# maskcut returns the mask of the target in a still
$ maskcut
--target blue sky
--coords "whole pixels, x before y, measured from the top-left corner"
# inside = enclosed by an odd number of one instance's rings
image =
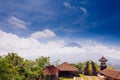
[[[120,37],[119,38],[120,32],[119,33],[120,26],[119,22],[120,20],[120,4],[119,6],[120,1],[118,0],[115,1],[111,0],[90,0],[92,1],[86,0],[75,0],[77,1],[71,0],[19,0],[15,0],[9,1],[11,0],[4,1],[6,0],[0,0],[0,29],[5,31],[7,32],[11,32],[24,37],[29,36],[30,33],[37,31],[47,29],[45,28],[55,31],[57,35],[61,37],[72,38],[70,37],[77,38],[90,38],[102,41],[115,43],[119,43]],[[17,30],[16,28],[11,27],[12,25],[7,21],[10,17],[14,17],[28,23],[29,24],[24,26],[28,29],[21,29]]]
[[[107,45],[108,47],[112,46],[120,48],[120,30],[120,4],[120,0],[0,0],[0,29],[2,32],[6,32],[6,35],[10,33],[19,37],[20,38],[25,38],[25,39],[35,35],[31,34],[38,32],[43,31],[42,34],[40,33],[39,37],[44,36],[44,38],[49,34],[50,31],[51,34],[48,40],[51,40],[51,37],[57,37],[54,39],[59,39],[68,41],[72,41],[87,40],[92,40],[97,42],[103,44]],[[40,39],[37,41],[43,41],[47,39]],[[47,33],[48,32],[49,33],[45,35],[41,35],[45,33],[43,32]]]

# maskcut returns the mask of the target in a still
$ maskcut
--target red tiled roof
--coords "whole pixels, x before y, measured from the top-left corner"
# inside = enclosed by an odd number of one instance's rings
[[[44,73],[46,74],[44,75],[53,75],[58,74],[58,72],[59,70],[55,67],[52,65],[51,66],[47,66],[41,71]]]
[[[109,68],[105,69],[102,71],[101,72],[104,76],[109,77],[113,79],[120,79],[120,71],[112,69],[107,69]]]
[[[57,68],[61,71],[77,71],[79,70],[75,67],[71,65],[66,62],[64,62],[64,63],[58,66]]]

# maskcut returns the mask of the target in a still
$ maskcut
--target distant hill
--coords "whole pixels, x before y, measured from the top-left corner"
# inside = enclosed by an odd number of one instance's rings
[[[79,44],[75,42],[71,42],[67,44],[62,47],[77,47],[79,48],[83,47]]]

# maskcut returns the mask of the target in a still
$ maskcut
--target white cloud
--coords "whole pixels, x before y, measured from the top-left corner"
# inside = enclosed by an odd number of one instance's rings
[[[30,59],[31,58],[33,59],[40,56],[50,56],[54,57],[51,59],[57,58],[58,60],[61,55],[61,60],[67,59],[68,56],[68,59],[72,61],[73,60],[77,59],[78,62],[78,58],[82,58],[83,60],[83,58],[87,59],[87,58],[91,57],[91,59],[95,57],[93,56],[98,56],[99,54],[102,55],[118,59],[120,59],[119,54],[120,56],[120,49],[113,48],[109,48],[109,47],[97,42],[91,40],[87,40],[82,43],[80,48],[76,47],[64,47],[62,46],[66,44],[66,42],[62,40],[55,40],[49,41],[45,43],[43,43],[37,40],[38,39],[28,38],[20,38],[20,37],[16,35],[11,33],[7,33],[3,31],[0,31],[0,53],[1,55],[6,54],[9,52],[12,52],[19,53],[20,56],[25,57]]]
[[[18,28],[22,29],[26,29],[26,28],[29,23],[19,19],[13,16],[9,18],[8,21],[12,26]]]
[[[36,32],[32,34],[31,33],[31,38],[39,39],[44,38],[51,38],[56,37],[56,34],[52,31],[48,29],[44,29],[46,30]]]
[[[11,33],[7,33],[2,31],[0,31],[0,45],[1,43],[0,48],[1,50],[12,51],[13,50],[14,51],[18,50],[27,49],[34,47],[35,47],[35,48],[39,46],[40,44],[37,40],[30,38],[21,38],[16,35]]]
[[[64,2],[63,5],[68,8],[72,9],[76,9],[76,10],[80,9],[83,13],[84,15],[87,14],[87,9],[83,7],[77,7],[73,6],[69,3],[68,2]]]
[[[73,8],[73,7],[70,3],[66,2],[63,3],[64,6],[69,8]]]
[[[80,7],[80,10],[83,12],[84,16],[87,12],[87,9],[83,7]]]
[[[108,56],[114,58],[120,59],[119,54],[120,56],[120,48],[109,48],[109,47],[104,45],[100,43],[94,42],[96,41],[88,40],[84,43],[83,48],[86,49],[88,51],[92,52],[90,53],[100,54],[106,56]]]

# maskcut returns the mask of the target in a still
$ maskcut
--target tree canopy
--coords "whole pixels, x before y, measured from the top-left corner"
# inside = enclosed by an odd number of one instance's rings
[[[26,60],[23,58],[17,55],[19,54],[16,53],[8,53],[8,55],[2,56],[0,56],[0,80],[32,80],[36,78],[39,78],[40,76],[38,73],[39,71],[45,67],[45,66],[50,65],[50,62],[49,57],[46,57],[42,56],[38,58],[35,60]]]

